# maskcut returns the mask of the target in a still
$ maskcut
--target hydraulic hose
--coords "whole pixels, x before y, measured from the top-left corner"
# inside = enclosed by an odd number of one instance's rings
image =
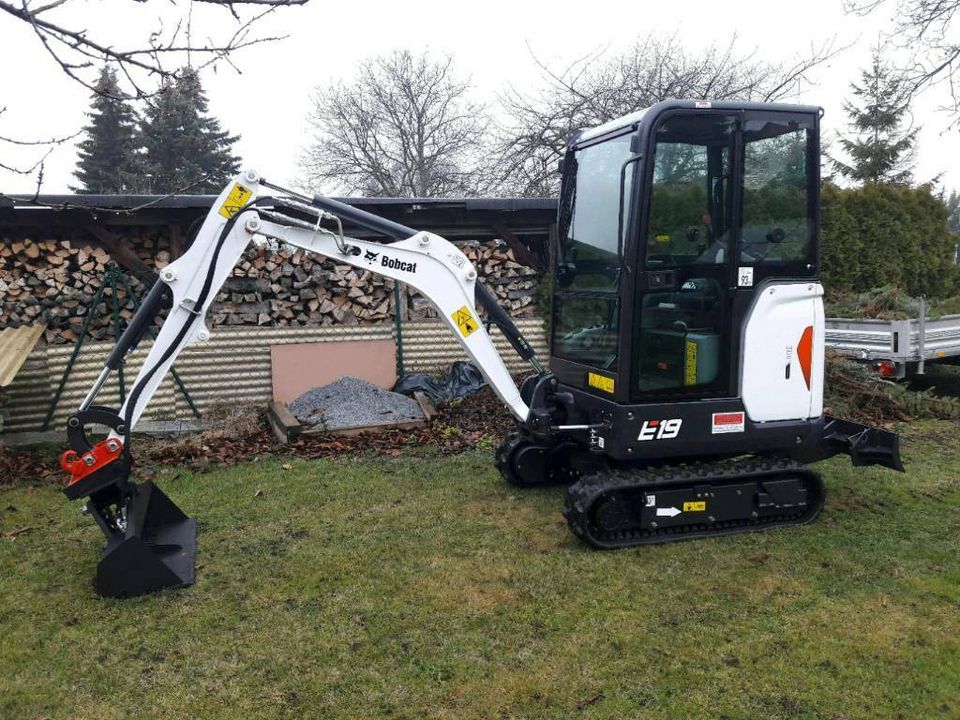
[[[315,195],[312,204],[369,230],[400,240],[415,236],[419,231],[333,199],[320,195]],[[536,369],[540,370],[535,351],[508,315],[478,277],[475,283],[475,296],[477,304],[484,308],[493,323],[497,326],[520,357],[534,365]]]
[[[132,389],[127,401],[127,408],[124,418],[123,438],[124,442],[124,453],[129,454],[132,420],[136,405],[146,385],[157,371],[173,354],[186,336],[199,314],[190,314],[174,339],[158,361],[146,372],[141,380]],[[245,211],[256,205],[272,201],[273,197],[260,197],[239,209],[224,225],[218,237],[201,290],[195,302],[195,307],[202,308],[211,288],[218,258],[226,238],[232,230],[239,216]],[[166,284],[159,280],[157,284],[166,288]],[[143,307],[148,307],[146,302]]]

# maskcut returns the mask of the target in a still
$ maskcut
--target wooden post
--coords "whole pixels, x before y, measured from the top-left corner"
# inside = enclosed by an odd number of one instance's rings
[[[541,270],[543,270],[543,263],[535,254],[531,252],[521,240],[511,231],[505,226],[501,224],[494,224],[492,228],[508,246],[513,251],[516,262]]]
[[[106,249],[117,264],[128,269],[155,275],[153,268],[143,261],[131,248],[124,244],[118,236],[104,228],[91,225],[86,226],[85,230],[96,239]]]
[[[170,257],[171,261],[178,259],[184,253],[183,242],[183,233],[181,225],[177,223],[171,223],[168,227],[170,247]]]

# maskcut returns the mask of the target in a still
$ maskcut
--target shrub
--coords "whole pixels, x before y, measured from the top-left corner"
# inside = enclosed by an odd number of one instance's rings
[[[960,271],[954,262],[954,249],[958,239],[947,227],[947,210],[942,200],[933,194],[929,186],[915,188],[882,184],[868,184],[860,188],[842,189],[825,183],[822,194],[822,256],[824,284],[831,294],[842,292],[862,292],[883,286],[894,286],[911,296],[946,297],[960,290]]]

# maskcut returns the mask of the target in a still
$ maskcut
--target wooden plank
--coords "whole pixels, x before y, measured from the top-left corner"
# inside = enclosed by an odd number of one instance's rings
[[[317,426],[307,428],[302,431],[303,435],[328,433],[343,436],[353,436],[369,432],[383,432],[391,430],[407,430],[421,428],[426,426],[427,420],[413,420],[415,421],[393,422],[387,422],[353,427],[334,429],[328,429]]]
[[[413,394],[414,399],[416,399],[426,419],[430,421],[436,413],[436,410],[426,395],[420,391],[415,391]]]
[[[5,387],[12,382],[46,328],[46,323],[39,323],[32,326],[22,326],[18,328],[5,328],[0,334],[0,387]]]
[[[291,441],[300,435],[305,430],[303,426],[284,403],[274,401],[268,404],[267,418],[272,430],[277,438],[281,443],[286,443]]]

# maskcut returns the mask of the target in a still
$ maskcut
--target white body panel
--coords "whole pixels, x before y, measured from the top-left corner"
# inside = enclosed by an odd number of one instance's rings
[[[825,324],[823,304],[823,287],[818,283],[803,282],[766,285],[757,297],[744,327],[741,393],[747,416],[754,422],[818,418],[823,412],[824,364],[824,340]],[[798,351],[804,331],[812,326],[809,387],[804,374]]]

